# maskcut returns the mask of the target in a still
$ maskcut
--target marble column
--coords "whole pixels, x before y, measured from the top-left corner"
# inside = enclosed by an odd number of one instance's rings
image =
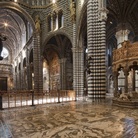
[[[60,89],[62,90],[66,90],[66,58],[62,58],[61,60],[60,58]]]
[[[27,67],[24,67],[23,71],[24,73],[24,79],[23,77],[24,83],[24,89],[27,90]]]
[[[27,61],[26,66],[27,80],[27,87],[26,85],[27,90],[31,90],[32,88],[32,79],[31,70],[30,66],[29,59],[30,52],[28,48],[27,47],[26,54],[26,63]]]
[[[106,88],[106,70],[105,61],[106,53],[105,55],[106,39],[106,22],[105,24],[106,16],[104,20],[103,17],[105,16],[100,16],[102,18],[99,18],[99,6],[98,0],[88,0],[87,9],[87,27],[88,47],[87,45],[88,51],[88,56],[90,68],[90,74],[88,74],[87,82],[88,86],[88,97],[92,99],[99,98],[105,98]],[[101,10],[100,15],[104,14],[103,13]],[[105,12],[104,13],[105,15]]]
[[[135,91],[135,69],[133,69],[132,82],[132,91]]]
[[[127,69],[124,70],[125,80],[125,85],[124,92],[127,93],[128,91],[128,77],[129,73]]]
[[[18,91],[20,87],[19,88],[20,84],[19,75],[19,63],[17,59],[17,70],[16,77],[17,75],[16,80],[17,80],[16,83],[16,87]]]
[[[20,62],[21,60],[20,65],[20,90],[23,90],[24,88],[24,82],[23,78],[24,78],[23,65],[23,56],[21,52],[20,57]]]
[[[49,31],[53,31],[54,30],[53,26],[54,22],[53,18],[53,14],[51,14],[51,30]]]
[[[125,23],[122,23],[122,22],[118,24],[116,28],[117,31],[116,32],[117,45],[117,49],[118,48],[122,47],[121,43],[128,40],[128,36],[130,32],[130,31],[129,27],[130,29],[129,24]]]
[[[43,71],[42,73],[43,69],[43,66],[41,57],[40,46],[40,32],[35,32],[33,40],[34,45],[33,50],[33,56],[34,62],[33,60],[34,64],[33,62],[34,66],[34,91],[37,92],[42,92],[43,90]]]
[[[16,68],[17,64],[16,66],[16,60],[15,60],[12,66],[13,70],[12,68],[13,76],[13,89],[16,89]]]
[[[130,32],[128,29],[123,30],[122,28],[120,31],[119,29],[116,33],[117,43],[117,48],[121,48],[123,46],[120,44],[126,40],[128,40],[128,36]]]
[[[72,48],[73,54],[73,89],[75,90],[77,98],[78,97],[82,97],[84,92],[84,53],[83,48],[78,47],[76,48]]]
[[[116,97],[118,92],[118,76],[119,74],[116,70],[114,73],[113,71],[114,79],[114,89],[115,87],[114,92],[114,97]]]

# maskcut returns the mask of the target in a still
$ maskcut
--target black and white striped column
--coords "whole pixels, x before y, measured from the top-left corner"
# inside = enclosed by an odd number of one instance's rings
[[[61,60],[60,58],[60,90],[66,90],[66,58],[62,58]]]
[[[43,74],[42,70],[43,72],[42,63],[41,57],[40,46],[40,34],[38,33],[37,32],[34,36],[34,44],[33,53],[34,57],[33,55],[34,62],[33,60],[34,64],[34,91],[37,92],[42,92],[43,90],[43,76],[42,72]]]
[[[73,54],[73,89],[74,89],[76,93],[76,97],[81,97],[83,96],[84,84],[84,70],[83,66],[84,62],[83,55],[83,49],[81,47],[77,47],[76,42],[76,24],[73,24],[73,46],[72,50]]]
[[[106,75],[105,58],[106,32],[105,22],[103,21],[99,21],[98,0],[90,0],[88,1],[87,10],[87,36],[88,41],[87,45],[88,49],[88,56],[90,68],[90,74],[88,74],[88,79],[87,77],[88,85],[88,97],[93,99],[98,98],[105,98],[106,88]]]
[[[27,86],[26,86],[28,90],[31,90],[32,88],[32,81],[31,68],[29,62],[29,58],[30,52],[29,54],[29,49],[27,48],[26,52],[27,58],[26,56],[27,60]]]

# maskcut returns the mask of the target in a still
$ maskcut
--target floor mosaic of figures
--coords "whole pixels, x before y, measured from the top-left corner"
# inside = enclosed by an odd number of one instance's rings
[[[138,138],[138,109],[133,109],[121,108],[112,106],[110,99],[103,101],[99,102],[93,101],[88,101],[86,102],[82,101],[54,104],[49,104],[23,108],[15,108],[13,109],[0,111],[0,138]]]

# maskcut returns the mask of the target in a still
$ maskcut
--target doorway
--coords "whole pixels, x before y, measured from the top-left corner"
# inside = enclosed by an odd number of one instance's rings
[[[0,80],[0,91],[7,91],[7,78],[5,77],[1,77]]]

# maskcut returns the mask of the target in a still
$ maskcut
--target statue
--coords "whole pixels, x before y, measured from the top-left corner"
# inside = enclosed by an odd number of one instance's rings
[[[3,37],[1,33],[0,36],[0,60],[3,60],[3,57],[1,55],[3,48],[3,42],[1,41],[5,41],[7,39],[4,35]]]
[[[70,3],[70,12],[71,16],[70,14],[71,20],[73,23],[74,23],[76,19],[76,9],[75,2],[71,0]]]
[[[124,101],[131,101],[132,97],[133,99],[133,94],[131,93],[126,93],[122,92],[119,97],[119,99],[123,100]]]
[[[35,26],[36,32],[39,32],[40,30],[40,19],[38,15],[36,15],[35,18]]]

